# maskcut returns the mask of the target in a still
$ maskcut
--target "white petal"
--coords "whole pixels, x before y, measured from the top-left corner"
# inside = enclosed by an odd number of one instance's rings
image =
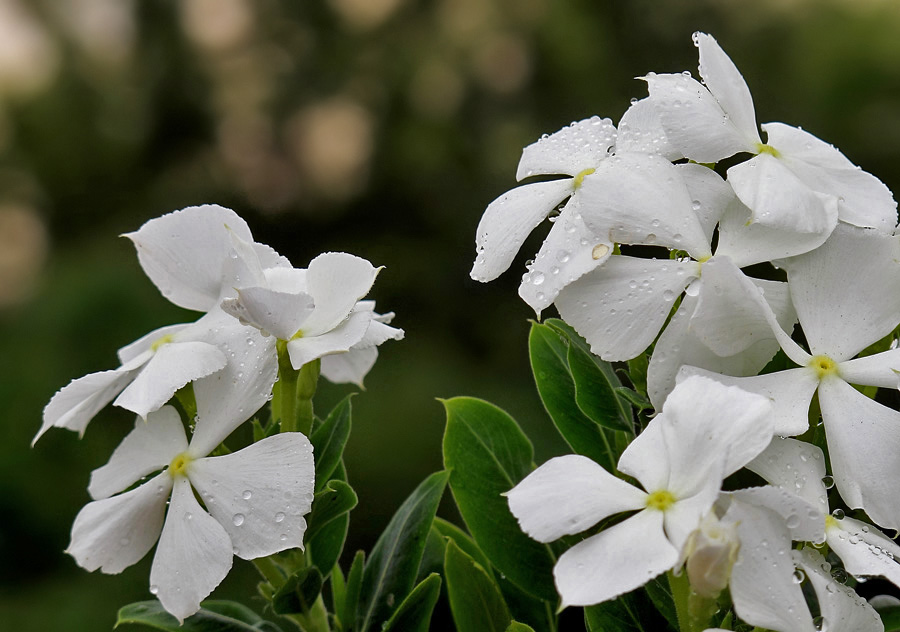
[[[692,209],[698,218],[703,229],[707,243],[711,243],[716,225],[727,209],[737,199],[731,186],[726,182],[714,171],[705,166],[693,162],[675,165],[682,177],[692,201]]]
[[[533,308],[539,317],[542,310],[552,304],[561,289],[605,262],[612,250],[613,243],[604,244],[599,242],[593,233],[589,231],[577,210],[577,196],[570,201],[554,223],[533,262],[524,276],[518,290],[520,297]]]
[[[699,73],[710,92],[728,115],[730,121],[749,143],[758,143],[759,139],[753,102],[748,86],[735,65],[712,36],[699,32],[694,34],[694,42],[699,50]]]
[[[737,523],[741,546],[737,560],[732,570],[730,589],[736,613],[745,621],[756,626],[780,632],[815,632],[812,617],[806,604],[800,585],[794,582],[795,568],[790,554],[791,542],[789,533],[782,517],[767,509],[734,501],[723,519]]]
[[[321,358],[320,374],[334,384],[351,383],[363,388],[363,380],[374,364],[378,356],[377,347],[368,347],[366,348],[353,348],[346,353],[326,355]]]
[[[707,258],[711,255],[710,244],[701,222],[693,208],[693,200],[681,174],[686,172],[659,156],[643,154],[622,154],[608,158],[590,176],[585,178],[578,192],[578,208],[588,228],[601,240],[608,235],[610,240],[617,243],[661,245],[674,249],[685,250],[697,259]]]
[[[534,539],[543,542],[550,542],[563,536],[579,533],[589,528],[608,516],[621,512],[645,507],[647,494],[616,477],[588,458],[576,454],[552,458],[530,474],[506,494],[511,512],[517,519],[523,531]]]
[[[881,526],[894,529],[900,528],[900,510],[896,502],[896,482],[900,477],[900,413],[875,402],[862,394],[841,379],[833,377],[822,381],[819,388],[819,397],[834,478],[841,496],[850,508],[863,508],[871,519]]]
[[[236,288],[251,287],[265,285],[264,267],[259,258],[259,251],[251,241],[245,240],[233,232],[229,231],[231,239],[231,250],[223,265],[222,284],[220,291],[220,300],[226,297],[233,297]]]
[[[223,270],[232,248],[231,232],[248,242],[253,240],[247,223],[231,210],[217,205],[204,205],[183,209],[146,222],[138,231],[125,234],[135,245],[140,263],[145,272],[165,297],[178,306],[198,311],[208,311],[218,303],[221,290]]]
[[[188,475],[192,484],[200,494],[209,512],[228,532],[236,555],[244,559],[253,559],[291,548],[303,548],[303,539],[307,524],[304,517],[310,511],[314,488],[313,448],[308,439],[300,433],[284,433],[269,437],[231,454],[223,456],[198,459],[191,464]]]
[[[778,514],[783,520],[790,533],[791,539],[796,541],[821,543],[825,541],[825,513],[821,510],[822,504],[817,500],[812,503],[793,493],[794,490],[767,485],[765,486],[742,489],[731,493],[732,498],[744,503],[766,508]]]
[[[750,470],[758,474],[768,482],[795,494],[817,508],[823,519],[829,510],[826,487],[822,481],[826,474],[825,458],[821,449],[814,445],[794,439],[775,437],[765,451],[745,466]]]
[[[666,260],[650,260],[624,256],[612,256],[603,265],[563,289],[557,298],[556,305],[562,318],[587,339],[593,352],[609,361],[630,359],[644,351],[658,334],[675,300],[700,269],[697,263]]]
[[[647,426],[626,448],[621,455],[617,465],[619,471],[636,479],[650,492],[668,489],[671,468],[670,455],[664,437],[661,423],[650,422]]]
[[[828,545],[842,560],[845,570],[855,576],[882,576],[900,587],[900,547],[895,542],[873,526],[847,517],[829,523],[826,532]]]
[[[197,421],[190,444],[190,452],[195,458],[207,455],[237,427],[258,410],[269,399],[277,374],[277,363],[274,338],[262,336],[252,328],[242,327],[231,331],[230,337],[223,338],[220,344],[228,361],[226,367],[211,376],[196,381],[193,385],[197,406]]]
[[[315,303],[315,309],[303,326],[304,335],[317,335],[330,331],[344,321],[358,301],[368,293],[381,268],[376,268],[365,259],[345,253],[333,252],[321,254],[311,261],[307,270],[306,279],[308,291]]]
[[[628,152],[633,152],[657,154],[669,160],[677,160],[683,157],[678,150],[674,149],[669,143],[656,110],[649,98],[645,98],[634,102],[620,119],[615,148],[617,154]]]
[[[147,420],[137,419],[134,428],[124,439],[116,449],[106,464],[92,472],[88,491],[94,499],[104,498],[121,491],[152,472],[166,468],[175,456],[186,450],[188,445],[182,422],[178,413],[172,406],[166,406],[148,416]]]
[[[72,381],[56,393],[44,408],[42,425],[32,441],[32,446],[50,427],[58,427],[76,431],[82,436],[86,427],[93,417],[124,389],[133,378],[134,371],[113,370],[89,374]]]
[[[348,351],[362,340],[372,320],[372,314],[368,312],[354,312],[342,323],[331,330],[319,335],[297,338],[289,341],[287,347],[293,368],[298,369],[305,364],[323,356],[336,353],[344,353]]]
[[[116,574],[143,558],[157,540],[162,528],[167,499],[172,483],[171,477],[164,473],[138,487],[118,496],[89,503],[80,511],[73,524],[71,540],[67,552],[74,557],[78,564],[89,571],[100,569],[105,573]]]
[[[685,366],[679,376],[702,375],[728,385],[732,385],[749,392],[766,396],[772,405],[773,434],[785,436],[800,435],[809,428],[808,414],[809,405],[819,383],[818,378],[813,371],[805,367],[756,376],[742,377],[734,377],[713,373],[694,367]]]
[[[739,129],[708,89],[692,78],[681,74],[651,74],[643,78],[647,81],[651,99],[659,116],[670,144],[686,157],[700,163],[714,163],[740,152],[757,152],[758,138],[748,138],[743,130]]]
[[[663,512],[645,509],[634,516],[579,543],[560,556],[554,569],[556,585],[564,606],[585,606],[607,601],[641,586],[650,580],[673,567],[678,560],[679,553],[666,538],[663,529]]]
[[[762,126],[768,136],[769,143],[782,153],[785,161],[798,177],[814,190],[835,196],[839,199],[839,214],[841,220],[858,226],[873,227],[887,234],[892,232],[897,222],[897,204],[890,191],[879,179],[856,166],[833,146],[800,129],[780,123],[770,123]]]
[[[516,178],[520,180],[533,175],[550,175],[555,174],[575,176],[587,169],[594,168],[608,156],[610,150],[616,141],[616,130],[611,121],[594,116],[588,119],[573,123],[550,135],[546,135],[539,140],[523,149],[523,154],[518,166]]]
[[[282,340],[289,340],[302,326],[314,309],[314,301],[309,295],[301,293],[297,294],[273,291],[264,287],[250,287],[237,290],[238,296],[234,299],[226,299],[222,304],[222,309],[239,319],[243,323],[249,324]]]
[[[370,310],[358,310],[372,313],[372,318],[366,331],[362,339],[352,347],[352,350],[366,349],[379,346],[389,340],[402,340],[406,334],[403,329],[391,327],[387,323],[391,321],[394,315],[392,312],[384,315],[375,314]]]
[[[817,596],[823,621],[821,626],[822,630],[846,630],[856,632],[884,632],[884,626],[880,617],[873,607],[856,593],[853,589],[834,580],[830,573],[825,571],[826,563],[825,558],[818,552],[807,549],[791,552],[796,562],[805,570]]]
[[[195,498],[189,482],[185,477],[179,476],[175,482],[169,509],[153,561],[150,577],[151,591],[156,587],[156,594],[165,609],[181,621],[199,610],[200,604],[224,578],[232,566],[232,547],[228,535],[220,524],[203,510]]]
[[[782,161],[766,152],[728,169],[727,178],[741,202],[751,210],[752,222],[762,224],[768,227],[795,232],[813,233],[817,235],[828,234],[834,229],[838,219],[837,198],[814,191],[794,174]]]
[[[838,369],[840,376],[850,384],[868,385],[894,389],[900,388],[900,349],[892,349],[887,351],[872,355],[858,358],[839,364]]]
[[[151,351],[154,344],[162,341],[171,340],[175,338],[177,334],[189,327],[191,323],[185,323],[161,327],[152,331],[133,342],[119,349],[117,353],[119,360],[122,365],[127,365],[146,352]]]
[[[264,273],[266,281],[265,286],[274,291],[295,294],[303,293],[308,294],[307,274],[307,270],[287,267],[266,269]]]
[[[666,536],[677,550],[682,551],[690,535],[699,528],[702,518],[710,512],[719,495],[723,478],[722,470],[723,460],[720,459],[715,467],[707,472],[707,478],[700,487],[693,489],[694,493],[690,497],[681,498],[665,511],[665,519],[664,523]]]
[[[476,258],[470,273],[471,278],[484,282],[494,280],[509,267],[528,235],[547,217],[549,213],[574,192],[573,179],[565,179],[529,184],[511,190],[497,198],[487,207],[476,229]]]
[[[850,359],[863,349],[890,333],[900,322],[900,240],[871,229],[863,229],[840,223],[824,245],[814,251],[785,262],[793,301],[813,355],[824,354],[839,362]]]
[[[156,410],[172,398],[175,392],[190,382],[210,375],[222,369],[226,364],[225,354],[214,345],[204,342],[193,342],[187,341],[162,344],[131,382],[114,401],[115,405],[131,411],[144,418],[151,412]]]

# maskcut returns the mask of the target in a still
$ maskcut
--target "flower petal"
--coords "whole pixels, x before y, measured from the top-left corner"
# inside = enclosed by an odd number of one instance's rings
[[[605,360],[613,361],[633,358],[645,350],[657,335],[671,309],[673,302],[699,270],[698,263],[666,260],[652,260],[617,255],[609,258],[604,265],[585,275],[562,290],[555,303],[563,319],[577,330],[591,344],[591,350]]]
[[[823,482],[826,472],[824,453],[819,447],[796,439],[775,437],[767,448],[745,467],[756,473],[768,482],[791,492],[817,508],[822,518],[828,514],[829,508],[826,488]]]
[[[900,512],[896,500],[896,482],[900,477],[900,413],[870,399],[839,378],[833,377],[823,380],[818,390],[834,478],[842,499],[852,508],[861,508],[880,526],[895,529],[900,528]]]
[[[291,548],[303,548],[303,537],[307,526],[304,517],[310,511],[314,488],[313,448],[308,439],[300,433],[283,433],[266,438],[239,451],[223,456],[199,459],[191,464],[188,475],[192,484],[201,495],[209,512],[224,528],[230,537],[236,555],[244,559],[253,559]]]
[[[554,569],[556,585],[564,606],[586,606],[610,600],[645,584],[650,580],[673,567],[679,559],[679,553],[666,538],[663,529],[663,512],[652,510],[644,510],[622,522],[582,541],[561,555]]]
[[[796,494],[792,493],[793,489],[786,489],[770,485],[738,490],[730,494],[732,498],[744,503],[768,509],[779,515],[790,532],[791,539],[796,541],[821,543],[825,541],[825,513],[821,510],[822,505],[817,499],[812,503]]]
[[[884,632],[884,626],[881,618],[872,606],[851,588],[834,580],[830,573],[825,571],[827,561],[820,553],[809,549],[791,552],[795,561],[806,573],[818,599],[823,622],[820,628],[830,630],[851,630],[855,632]]]
[[[684,163],[675,165],[681,175],[692,201],[691,208],[701,224],[707,244],[712,242],[715,227],[726,210],[737,199],[731,186],[726,182],[714,171],[706,166],[694,163]]]
[[[610,150],[616,142],[616,130],[609,118],[594,117],[576,122],[550,135],[546,135],[534,143],[524,148],[517,170],[516,179],[520,180],[535,175],[569,175],[574,177],[584,170],[594,168],[609,155]]]
[[[523,531],[534,539],[543,542],[550,542],[566,535],[573,535],[584,531],[608,516],[621,512],[645,507],[647,494],[609,473],[602,467],[588,458],[576,454],[552,458],[530,474],[506,494],[511,512],[517,519]]]
[[[148,221],[137,231],[123,235],[134,243],[140,263],[145,272],[165,297],[178,306],[197,311],[210,311],[218,302],[221,290],[223,270],[232,248],[231,232],[248,242],[253,240],[247,223],[231,210],[217,205],[204,205],[186,208]]]
[[[168,494],[173,480],[164,473],[144,484],[123,494],[89,503],[80,511],[73,525],[71,539],[67,552],[74,557],[77,563],[88,571],[99,569],[108,574],[116,574],[143,558],[157,540],[162,528]]]
[[[129,364],[148,351],[152,351],[152,347],[159,346],[154,344],[173,339],[181,332],[191,326],[190,322],[162,327],[152,331],[133,342],[119,349],[117,353],[120,362],[123,366]],[[144,363],[142,362],[136,366],[128,368],[136,368]]]
[[[237,290],[237,298],[227,299],[222,302],[222,309],[238,319],[242,323],[251,325],[282,340],[289,340],[302,326],[314,309],[314,302],[311,296],[301,293],[289,293],[274,291],[264,287],[251,287]]]
[[[830,521],[826,531],[828,545],[842,560],[845,570],[855,576],[882,576],[900,587],[900,547],[895,542],[873,526],[848,517],[837,520]]]
[[[368,327],[373,320],[372,312],[361,311],[351,313],[350,317],[338,326],[320,335],[292,339],[286,344],[293,368],[298,369],[307,363],[327,355],[346,352],[363,340]]]
[[[200,609],[200,604],[224,578],[231,568],[233,556],[231,542],[224,528],[200,506],[186,477],[178,476],[175,482],[169,509],[153,561],[150,574],[151,592],[155,593],[165,609],[178,619],[179,623]]]
[[[792,298],[813,355],[824,354],[839,362],[850,359],[863,349],[890,333],[900,322],[900,241],[871,229],[863,229],[840,223],[827,241],[816,250],[785,262]]]
[[[346,353],[326,355],[321,358],[320,374],[334,384],[351,383],[363,388],[363,380],[378,358],[378,352],[376,347],[359,348],[355,347]]]
[[[883,388],[900,389],[900,349],[891,349],[886,351],[869,356],[860,357],[839,364],[838,370],[841,377],[850,384],[877,386]]]
[[[188,445],[181,419],[176,409],[170,406],[166,406],[148,415],[146,420],[138,418],[133,429],[114,451],[107,464],[93,471],[88,491],[94,499],[105,498],[125,489],[143,477],[155,471],[166,468],[175,456],[186,450]]]
[[[816,192],[802,181],[779,159],[767,153],[762,153],[747,161],[728,168],[727,178],[741,202],[751,210],[752,222],[762,224],[768,227],[793,232],[812,233],[816,235],[829,234],[834,228],[838,219],[837,197]]]
[[[677,160],[683,157],[680,152],[671,146],[667,138],[660,119],[652,102],[648,97],[632,103],[620,120],[615,148],[617,154],[632,152],[657,154],[671,161]]]
[[[368,260],[346,253],[333,252],[321,254],[311,261],[307,270],[306,280],[309,294],[314,298],[315,309],[303,326],[303,335],[318,335],[332,330],[346,319],[357,302],[368,293],[381,268],[375,268]]]
[[[565,179],[533,183],[512,189],[489,204],[476,228],[476,257],[470,275],[472,279],[483,282],[491,281],[507,270],[527,237],[555,208],[574,192],[573,179]]]

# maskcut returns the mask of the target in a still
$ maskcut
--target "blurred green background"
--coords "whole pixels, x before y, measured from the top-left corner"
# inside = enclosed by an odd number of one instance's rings
[[[534,441],[538,463],[564,450],[545,417],[531,380],[527,352],[529,308],[516,297],[517,280],[543,235],[532,237],[509,273],[487,286],[469,280],[476,224],[488,202],[511,187],[522,147],[570,122],[596,114],[618,120],[632,98],[646,95],[641,74],[697,69],[694,30],[712,32],[748,79],[760,121],[785,120],[828,140],[893,188],[900,183],[900,3],[890,0],[603,1],[581,0],[157,0],[0,0],[0,401],[4,410],[0,462],[0,630],[110,630],[118,606],[148,597],[149,558],[116,577],[85,573],[64,553],[72,520],[87,500],[89,471],[103,463],[134,420],[119,408],[101,412],[80,442],[72,432],[50,431],[33,450],[29,447],[46,401],[72,378],[117,366],[115,350],[156,327],[197,318],[167,303],[143,275],[129,243],[115,237],[162,213],[212,201],[233,208],[248,220],[258,241],[269,243],[301,267],[323,250],[349,251],[385,266],[371,295],[406,331],[406,341],[386,344],[362,394],[354,399],[355,425],[347,453],[348,473],[362,500],[353,516],[347,550],[368,549],[397,506],[426,474],[441,468],[442,408],[435,398],[465,394],[488,398],[516,416]],[[235,569],[215,596],[240,598],[254,592],[255,576],[251,565],[236,559]],[[352,389],[323,384],[317,404],[320,413]]]

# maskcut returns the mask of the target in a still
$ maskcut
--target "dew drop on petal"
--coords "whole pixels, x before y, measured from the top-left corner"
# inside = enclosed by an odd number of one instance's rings
[[[252,492],[249,490],[244,490],[242,494],[242,498],[245,500],[249,500],[252,496]]]
[[[845,514],[843,510],[838,508],[839,509],[835,509],[832,513],[832,516],[837,520],[841,520],[844,518]]]
[[[158,595],[159,589],[157,585],[151,585],[149,588],[149,592],[154,595]]]
[[[834,478],[831,476],[826,476],[822,478],[822,482],[826,489],[830,489],[835,486],[834,485]]]
[[[246,517],[242,514],[238,513],[233,516],[232,521],[235,526],[241,526],[244,522]]]
[[[800,569],[796,569],[793,574],[793,582],[796,584],[801,584],[805,579],[805,573]]]
[[[275,516],[275,522],[277,523],[281,523],[285,518],[285,514],[282,512],[278,512]]]

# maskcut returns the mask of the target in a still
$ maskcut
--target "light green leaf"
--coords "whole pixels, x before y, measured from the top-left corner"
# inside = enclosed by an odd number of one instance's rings
[[[176,618],[163,609],[162,605],[158,600],[133,603],[125,606],[119,610],[115,627],[125,624],[138,624],[152,628],[173,632],[281,632],[279,627],[263,619],[251,610],[239,603],[227,601],[206,601],[201,604],[201,610],[184,621],[183,625],[178,622]]]
[[[556,602],[556,593],[552,580],[552,569],[555,559],[549,547],[533,540],[523,533],[502,495],[510,490],[532,470],[533,449],[529,441],[512,418],[502,410],[484,401],[472,398],[458,397],[443,402],[447,413],[447,423],[443,442],[444,464],[450,471],[451,491],[469,532],[496,569],[527,592],[541,599]]]
[[[373,548],[363,574],[362,587],[356,627],[357,632],[376,630],[390,617],[395,605],[406,597],[413,587],[424,550],[426,539],[449,476],[449,472],[441,471],[431,475],[422,482],[399,508]]]
[[[458,547],[453,540],[448,540],[444,566],[448,593],[452,614],[457,630],[476,630],[488,632],[505,632],[512,619],[498,587],[482,566]]]
[[[346,397],[332,409],[325,421],[311,434],[310,439],[314,449],[316,476],[316,491],[321,491],[326,483],[331,477],[341,460],[343,452],[351,430],[351,394]]]
[[[317,567],[312,566],[303,569],[288,578],[284,585],[275,592],[272,601],[273,610],[278,614],[306,614],[311,610],[322,589],[323,583],[323,576]]]
[[[428,632],[433,611],[440,595],[441,581],[440,574],[432,573],[418,584],[402,602],[382,629],[383,632]]]

